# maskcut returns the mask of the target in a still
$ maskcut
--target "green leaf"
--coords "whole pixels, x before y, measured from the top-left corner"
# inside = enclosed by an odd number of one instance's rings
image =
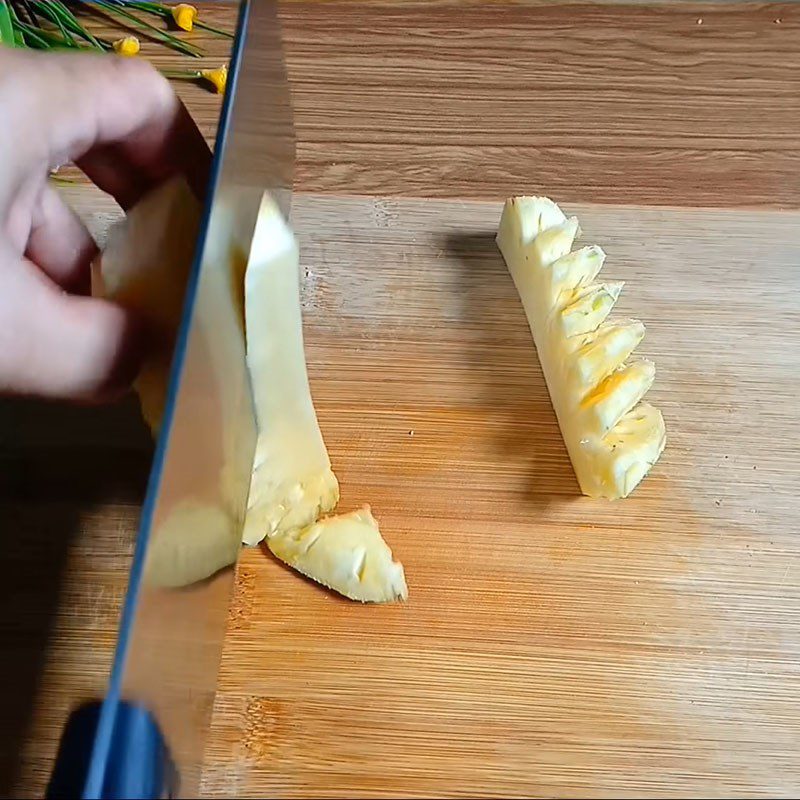
[[[55,46],[33,28],[26,24],[21,24],[19,29],[23,35],[25,46],[36,49],[48,50]]]
[[[65,41],[71,46],[77,46],[77,44],[57,12],[55,12],[47,2],[35,2],[36,11],[40,14],[48,19],[58,27],[61,34]]]
[[[72,46],[60,36],[53,31],[37,28],[21,21],[17,21],[16,28],[23,34],[26,45],[38,49],[68,49]]]
[[[59,0],[33,0],[34,7],[38,12],[46,14],[51,20],[57,16],[59,27],[64,27],[71,33],[82,38],[94,46],[94,48],[102,51],[109,48],[104,46],[102,42],[95,37],[84,27],[65,4]]]
[[[14,30],[8,5],[4,0],[0,0],[0,44],[11,47],[15,47],[16,42]]]
[[[171,13],[166,7],[159,3],[151,2],[147,2],[143,0],[127,0],[126,4],[129,8],[133,8],[137,10],[142,11],[159,16],[163,18],[171,18]]]
[[[78,185],[80,181],[73,179],[69,178],[65,178],[51,173],[47,178],[53,183],[59,185]]]

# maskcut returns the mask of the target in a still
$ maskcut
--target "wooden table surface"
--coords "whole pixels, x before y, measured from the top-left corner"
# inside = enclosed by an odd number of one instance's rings
[[[733,3],[631,5],[494,1],[490,3],[363,0],[359,2],[286,2],[282,11],[298,141],[296,181],[301,219],[313,220],[327,197],[365,195],[382,199],[350,210],[370,209],[379,229],[418,214],[418,197],[455,201],[451,211],[462,201],[497,201],[512,193],[539,192],[587,207],[591,220],[604,218],[594,205],[780,209],[800,208],[800,92],[800,8],[791,4]],[[788,688],[797,684],[795,639],[792,540],[775,534],[778,549],[765,555],[762,580],[736,596],[751,628],[731,616],[732,635],[752,637],[760,648],[751,665],[747,643],[717,675],[720,685],[740,681],[737,702],[746,709],[751,691],[768,702],[770,727],[730,709],[733,726],[709,727],[711,740],[687,736],[692,748],[721,757],[695,758],[674,740],[682,731],[656,719],[642,721],[614,703],[635,705],[644,689],[592,672],[575,654],[576,633],[595,626],[620,644],[628,640],[627,616],[637,603],[662,601],[687,582],[666,568],[647,595],[619,596],[617,579],[590,585],[569,610],[569,592],[544,578],[540,602],[563,636],[542,657],[536,679],[546,680],[542,728],[525,744],[536,749],[537,770],[502,781],[502,729],[490,714],[480,736],[495,743],[492,753],[464,750],[458,763],[443,736],[429,738],[437,753],[423,753],[409,736],[426,728],[419,707],[397,710],[392,731],[348,694],[317,698],[306,690],[322,680],[297,672],[283,689],[303,696],[294,707],[282,694],[257,692],[260,659],[293,658],[310,610],[291,610],[306,597],[331,617],[319,668],[330,678],[338,668],[378,688],[375,703],[390,697],[388,671],[371,684],[369,670],[390,653],[374,636],[364,641],[378,653],[378,662],[338,663],[338,643],[365,612],[319,595],[252,549],[244,555],[232,611],[209,750],[206,794],[425,795],[485,793],[570,796],[622,794],[792,795],[800,789],[796,746],[797,712],[788,701]],[[130,401],[109,409],[87,410],[7,400],[0,409],[0,551],[7,572],[0,589],[0,634],[5,644],[0,732],[0,794],[41,797],[63,721],[74,703],[101,693],[108,673],[150,453],[149,439]],[[337,354],[325,348],[323,323],[310,342],[317,361],[310,369],[331,449],[353,486],[383,500],[390,529],[404,531],[403,510],[345,454],[359,427],[330,400]],[[777,510],[762,523],[785,535],[795,439],[791,430],[775,449]],[[554,449],[543,455],[545,482],[557,499],[572,492],[545,402],[537,431]],[[117,211],[89,186],[66,192],[99,235]],[[208,138],[212,140],[220,99],[192,85],[179,85],[181,94]],[[474,687],[490,698],[509,677],[516,657],[512,642]],[[670,645],[697,645],[684,629],[669,627],[671,614],[692,615],[685,603],[660,605],[643,616],[671,630]],[[467,616],[454,620],[452,673],[446,652],[438,652],[437,680],[459,682],[458,637],[468,635]],[[570,701],[569,658],[578,680],[597,680],[603,695],[596,706]],[[404,545],[417,569],[409,576],[412,593],[434,587],[436,576],[407,538]],[[549,539],[528,555],[542,571],[564,555],[565,541]],[[635,675],[657,657],[661,642],[644,638],[624,675]],[[494,596],[498,578],[489,574],[485,610],[470,619],[487,626],[504,608]],[[780,224],[771,246],[790,270],[796,247]],[[231,4],[202,4],[203,15],[231,27],[236,12]],[[226,42],[198,34],[210,66],[226,59]],[[403,608],[386,611],[387,640],[395,644],[403,626]],[[606,572],[619,548],[639,546],[628,532],[620,545],[603,536]],[[712,724],[726,713],[711,681],[705,712]],[[591,736],[605,713],[620,723],[613,738]],[[498,622],[510,640],[529,623],[514,615]],[[273,627],[254,624],[268,601],[279,600]],[[148,43],[143,52],[164,66],[176,61]],[[450,706],[454,739],[463,736],[461,711]],[[466,214],[474,227],[492,207],[480,204]],[[354,716],[338,735],[331,709]],[[508,333],[511,349],[523,346],[524,324]],[[469,786],[452,783],[457,763],[465,764]],[[595,568],[590,549],[582,552],[578,574]],[[427,765],[418,772],[403,767],[404,752]],[[777,568],[783,576],[772,595],[765,588]],[[434,511],[422,527],[430,537],[437,535]],[[709,645],[722,648],[726,630],[717,628]],[[447,603],[449,584],[427,600]],[[329,267],[335,246],[314,256]],[[644,270],[642,292],[653,291],[652,274]],[[450,447],[448,427],[430,433]],[[255,633],[287,637],[260,645]],[[444,555],[433,546],[430,564],[442,566]],[[386,760],[391,736],[397,737],[395,760]],[[797,384],[781,384],[789,405]],[[423,618],[428,626],[445,625],[435,614]],[[356,271],[364,268],[364,253],[352,256]],[[723,413],[709,388],[704,401]],[[783,323],[798,309],[786,300]],[[405,540],[386,534],[401,553]],[[654,478],[650,497],[666,485]],[[654,557],[665,554],[650,545],[643,548]],[[513,696],[505,712],[515,718]],[[678,679],[669,691],[686,690]]]

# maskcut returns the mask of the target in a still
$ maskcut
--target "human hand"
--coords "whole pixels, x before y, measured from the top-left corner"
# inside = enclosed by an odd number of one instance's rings
[[[202,197],[211,155],[198,130],[164,78],[142,60],[90,55],[32,53],[0,48],[0,366],[0,392],[89,401],[107,400],[125,390],[139,368],[142,337],[136,320],[122,308],[104,300],[89,297],[90,265],[98,249],[85,226],[47,180],[50,169],[73,160],[99,188],[113,196],[125,210],[137,202],[142,195],[175,173],[184,173],[198,196]]]

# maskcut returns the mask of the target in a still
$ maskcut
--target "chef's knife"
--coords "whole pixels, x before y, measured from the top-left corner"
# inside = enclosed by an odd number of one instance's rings
[[[205,738],[210,718],[249,485],[255,442],[255,420],[246,369],[243,318],[243,273],[263,191],[271,191],[287,214],[294,158],[293,126],[275,0],[242,0],[232,60],[202,224],[175,349],[166,404],[146,494],[112,670],[105,700],[76,711],[66,727],[47,796],[95,798],[197,796]],[[200,540],[223,559],[215,573],[186,586],[163,580],[174,565],[158,562],[178,558]]]

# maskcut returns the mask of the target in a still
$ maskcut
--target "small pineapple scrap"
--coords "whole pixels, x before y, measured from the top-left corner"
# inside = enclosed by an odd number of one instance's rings
[[[321,519],[306,527],[281,533],[268,538],[267,543],[274,555],[302,574],[355,601],[380,603],[407,599],[408,591],[402,565],[393,559],[391,550],[380,535],[378,525],[369,508],[365,507],[351,513]]]
[[[607,320],[623,288],[620,282],[595,282],[606,256],[598,246],[571,249],[580,231],[576,217],[568,218],[549,198],[521,196],[506,200],[496,240],[520,295],[532,333],[557,419],[583,494],[611,499],[627,497],[657,461],[667,441],[662,413],[642,400],[656,376],[654,363],[643,359],[628,360],[644,336],[645,326],[637,320]]]

